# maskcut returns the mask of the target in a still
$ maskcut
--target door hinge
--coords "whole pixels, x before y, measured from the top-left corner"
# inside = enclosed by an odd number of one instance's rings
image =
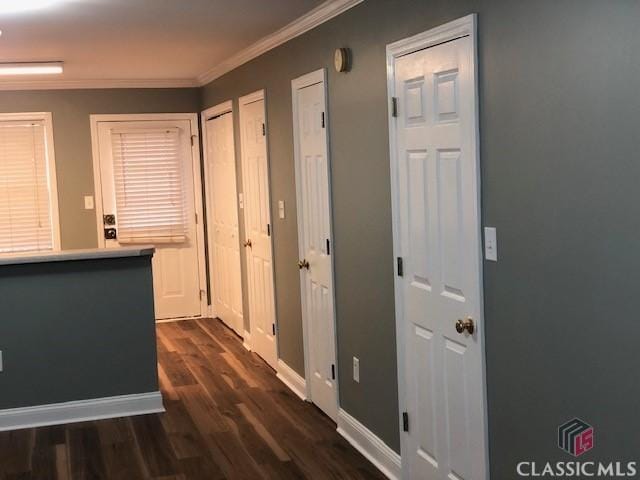
[[[267,224],[267,235],[270,236],[271,236],[271,229],[270,224]]]
[[[404,412],[402,413],[403,431],[405,432],[409,432],[409,421],[408,412]]]
[[[195,139],[197,139],[197,135],[193,135],[190,137],[191,143],[192,148],[195,144]]]
[[[322,128],[325,128],[325,112],[322,112],[321,115],[321,124]]]
[[[276,327],[274,322],[272,325],[272,333],[274,337],[276,334]]]
[[[335,380],[336,379],[335,372],[335,364],[332,364],[331,366],[331,370],[332,380]]]
[[[195,222],[197,226],[198,223],[198,215],[199,214],[195,213]]]
[[[331,254],[330,240],[328,239],[326,239],[326,254],[329,255]]]
[[[398,99],[397,97],[393,97],[391,98],[392,116],[394,117],[398,117]]]
[[[403,265],[403,258],[401,257],[397,257],[397,274],[399,277],[403,277],[404,272]]]
[[[204,290],[200,290],[199,293],[199,297],[201,301],[205,296],[206,294],[206,291]]]
[[[262,123],[262,135],[265,136],[266,136],[266,128],[265,123]]]

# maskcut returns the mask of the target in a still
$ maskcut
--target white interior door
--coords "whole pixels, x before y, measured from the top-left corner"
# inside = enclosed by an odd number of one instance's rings
[[[208,230],[212,301],[215,315],[240,335],[244,335],[239,234],[236,177],[236,164],[233,125],[233,113],[229,111],[221,115],[209,119],[205,122],[207,155],[206,156],[206,191],[207,189],[209,226]]]
[[[331,418],[337,420],[337,397],[335,329],[331,224],[330,192],[326,121],[324,69],[293,81],[294,125],[296,152],[295,156],[300,263],[303,324],[305,328],[306,377],[311,400]]]
[[[402,458],[405,478],[434,479],[482,480],[486,478],[486,454],[482,317],[478,162],[476,140],[475,81],[472,39],[467,36],[399,58],[395,63],[395,94],[398,99],[396,150],[394,157],[395,249],[401,259],[396,285],[401,337],[399,351],[405,388],[405,408],[408,414],[408,432],[403,435]],[[474,330],[457,330],[473,322]]]
[[[158,320],[201,316],[201,292],[199,268],[199,251],[196,221],[196,193],[201,190],[194,187],[195,178],[191,152],[191,123],[186,121],[105,121],[97,123],[100,185],[101,203],[104,216],[104,229],[114,232],[116,239],[105,238],[104,244],[107,249],[133,243],[156,245],[156,252],[153,258],[153,272],[155,313]]]
[[[264,97],[262,91],[240,99],[240,115],[245,229],[245,248],[246,254],[251,342],[253,350],[275,369],[277,365],[276,329],[271,231],[269,172],[267,153],[265,108]]]

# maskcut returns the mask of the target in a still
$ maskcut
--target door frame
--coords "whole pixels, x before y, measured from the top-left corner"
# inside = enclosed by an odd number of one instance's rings
[[[486,376],[485,324],[484,315],[482,232],[480,154],[479,137],[478,53],[477,48],[477,14],[471,14],[410,37],[387,45],[386,52],[388,107],[389,142],[390,156],[393,235],[394,283],[399,404],[401,412],[406,402],[405,363],[405,341],[404,316],[400,283],[396,274],[395,258],[399,257],[399,227],[396,221],[399,214],[399,202],[397,160],[397,133],[393,101],[396,96],[395,85],[395,62],[398,58],[450,41],[466,36],[470,38],[472,47],[471,64],[471,78],[473,87],[474,107],[474,124],[472,130],[474,149],[471,153],[474,158],[477,174],[477,229],[479,250],[476,256],[478,262],[475,266],[477,283],[479,290],[479,309],[480,315],[478,337],[481,352],[483,381],[483,423],[484,437],[485,479],[489,477],[487,393]],[[401,453],[407,450],[401,415],[399,415],[398,424],[401,440]]]
[[[102,185],[100,165],[100,154],[98,140],[98,123],[115,122],[146,121],[189,121],[191,130],[191,155],[194,178],[194,203],[196,212],[196,239],[198,255],[198,268],[200,295],[200,303],[201,315],[197,317],[188,317],[177,319],[182,320],[190,318],[203,318],[208,312],[206,270],[204,225],[202,183],[200,156],[200,136],[198,122],[198,115],[194,113],[155,113],[151,114],[90,114],[94,186],[95,211],[98,248],[105,248],[106,244],[104,239]],[[176,320],[158,320],[157,323],[171,322]]]
[[[336,403],[339,412],[340,407],[339,396],[339,371],[337,349],[337,330],[335,298],[335,246],[333,232],[333,216],[330,147],[330,137],[328,103],[327,72],[326,68],[322,68],[299,77],[291,81],[292,97],[294,151],[294,158],[296,189],[296,200],[299,259],[303,258],[305,253],[300,242],[303,235],[303,213],[301,208],[302,202],[302,181],[300,175],[300,136],[298,120],[298,110],[297,103],[300,89],[323,82],[326,149],[327,155],[328,195],[330,215],[329,230],[329,238],[332,249],[330,257],[331,261],[332,300],[333,320],[333,337],[335,356],[335,381]],[[300,277],[301,295],[303,340],[305,371],[305,379],[310,379],[311,375],[309,359],[310,351],[310,344],[308,318],[304,313],[306,309],[306,284],[301,273]],[[307,401],[313,402],[311,387],[311,381],[306,381],[305,392]]]
[[[208,151],[206,124],[207,121],[215,117],[229,113],[232,115],[232,130],[234,149],[234,155],[236,167],[236,184],[235,199],[238,216],[238,222],[240,222],[240,218],[238,190],[237,171],[238,158],[235,137],[235,113],[232,100],[228,100],[202,111],[200,115],[202,134],[202,146],[203,166],[204,176],[203,181],[205,200],[205,205],[209,205],[212,200],[212,186],[209,186],[206,180],[209,178]],[[207,269],[209,276],[208,290],[211,296],[211,303],[208,310],[211,317],[216,317],[217,315],[213,298],[214,293],[213,274],[210,267],[210,263],[208,260],[207,265]],[[207,208],[206,215],[206,224],[209,228],[213,223],[212,212]],[[207,246],[211,246],[211,231],[207,227]],[[244,333],[244,304],[243,306],[243,321],[239,328],[240,332],[235,332],[239,334]],[[244,291],[241,272],[241,297],[244,302]],[[207,260],[213,257],[213,253],[206,247],[207,255]],[[238,240],[240,252],[242,252],[240,241],[239,228],[238,236]]]
[[[266,157],[268,172],[267,176],[268,180],[269,194],[268,208],[271,228],[270,242],[271,254],[273,289],[273,315],[275,326],[275,333],[274,338],[276,349],[276,365],[280,360],[278,311],[277,298],[277,287],[275,271],[275,255],[274,242],[275,234],[272,199],[271,164],[269,150],[269,127],[267,111],[267,98],[265,89],[261,89],[245,95],[238,98],[238,110],[239,130],[241,138],[240,145],[240,158],[242,189],[243,205],[246,200],[245,190],[246,183],[246,173],[242,138],[243,134],[242,113],[247,105],[262,100],[264,104],[265,141]],[[248,314],[249,318],[249,333],[245,329],[244,345],[247,350],[253,350],[253,321],[251,317],[250,306],[251,299],[247,296],[249,304],[249,312],[243,312],[243,316]],[[247,233],[247,218],[243,208],[242,215],[245,241]],[[247,288],[247,295],[249,296],[249,288]]]

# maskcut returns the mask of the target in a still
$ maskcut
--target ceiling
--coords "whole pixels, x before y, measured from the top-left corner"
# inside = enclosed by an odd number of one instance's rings
[[[208,71],[322,4],[323,0],[0,0],[0,62],[21,62],[64,61],[64,75],[56,76],[56,81],[66,82],[101,81],[154,81],[179,84],[196,84]],[[29,80],[22,77],[3,77],[0,84]],[[22,11],[7,11],[7,3],[19,6]],[[24,8],[31,4],[38,8]]]

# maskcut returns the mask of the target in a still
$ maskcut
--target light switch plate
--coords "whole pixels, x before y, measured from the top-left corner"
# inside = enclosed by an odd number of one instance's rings
[[[485,235],[485,259],[488,261],[498,261],[497,244],[497,237],[496,228],[492,227],[485,227],[484,231]]]
[[[84,196],[84,206],[85,210],[93,210],[94,208],[94,197],[90,195],[88,196]]]
[[[285,217],[285,204],[283,200],[279,200],[278,203],[279,217],[280,219],[284,219]]]
[[[353,379],[354,381],[359,383],[360,381],[359,368],[359,360],[357,357],[353,357]]]

